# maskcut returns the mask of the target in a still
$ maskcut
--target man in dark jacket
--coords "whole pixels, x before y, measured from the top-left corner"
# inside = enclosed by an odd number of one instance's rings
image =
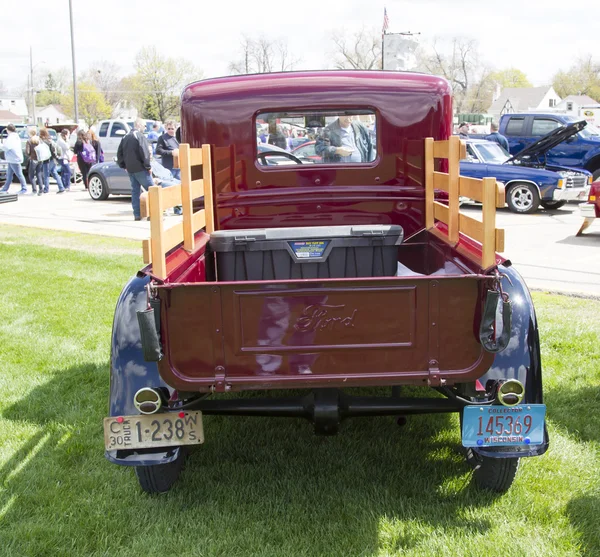
[[[367,129],[359,121],[354,121],[350,115],[340,115],[337,120],[325,127],[322,134],[317,137],[315,147],[316,153],[323,157],[323,163],[333,163],[348,162],[353,163],[370,162],[375,159],[372,141]]]
[[[135,221],[141,220],[140,209],[140,202],[141,188],[147,189],[154,185],[151,170],[149,143],[141,131],[145,129],[145,122],[141,119],[137,119],[134,126],[134,129],[124,136],[118,147],[117,160],[119,167],[124,169],[128,172],[132,189],[132,205]]]
[[[170,170],[175,179],[180,180],[180,169],[174,168],[174,161],[173,156],[178,154],[179,143],[175,135],[176,131],[175,122],[170,120],[165,123],[166,132],[159,137],[157,141],[155,153],[157,157],[161,157],[161,164],[166,168]]]
[[[502,147],[509,153],[509,144],[507,138],[503,135],[499,133],[499,127],[497,123],[491,123],[490,127],[491,129],[491,133],[483,138],[497,143]]]

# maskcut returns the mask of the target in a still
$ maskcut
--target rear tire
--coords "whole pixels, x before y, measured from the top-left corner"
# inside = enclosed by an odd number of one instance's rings
[[[88,191],[90,196],[93,200],[98,201],[106,200],[109,196],[108,189],[105,180],[101,175],[97,174],[92,174],[88,180]]]
[[[600,168],[594,170],[592,174],[593,174],[593,180],[594,182],[600,179]]]
[[[543,208],[550,210],[555,210],[560,208],[566,204],[566,201],[541,201],[540,204],[541,204]]]
[[[170,490],[177,480],[183,468],[186,456],[186,449],[180,448],[178,457],[173,461],[168,463],[148,466],[136,466],[135,471],[138,481],[142,490],[149,494],[164,493]]]
[[[511,486],[514,480],[519,464],[519,458],[493,458],[480,455],[469,448],[467,451],[467,461],[475,468],[474,473],[475,484],[481,489],[498,493],[505,493]]]
[[[509,188],[506,194],[506,202],[510,210],[515,213],[528,214],[535,212],[538,208],[540,203],[540,199],[538,191],[536,187],[527,183],[518,183],[509,187]]]

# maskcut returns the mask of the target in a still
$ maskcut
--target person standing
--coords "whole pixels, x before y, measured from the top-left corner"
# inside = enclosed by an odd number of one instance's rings
[[[141,220],[140,209],[140,202],[141,188],[147,189],[154,185],[151,169],[150,154],[150,147],[146,138],[142,133],[145,128],[145,121],[139,118],[135,122],[134,127],[128,134],[124,136],[119,145],[117,153],[117,162],[120,168],[125,169],[129,175],[132,191],[131,202],[135,221]]]
[[[21,168],[23,160],[24,160],[20,138],[16,132],[16,127],[12,123],[7,126],[8,134],[4,142],[4,147],[5,159],[8,164],[5,186],[0,191],[8,193],[14,174],[19,180],[21,187],[19,194],[27,194],[26,181]]]
[[[104,162],[104,154],[99,137],[97,135],[94,128],[90,128],[88,135],[89,140],[94,148],[96,155],[96,163],[100,163]]]
[[[510,152],[509,148],[509,144],[507,138],[503,135],[498,132],[499,128],[498,123],[492,122],[490,126],[491,132],[490,134],[484,137],[484,139],[498,143],[508,153]]]
[[[52,140],[47,129],[44,128],[40,130],[39,136],[41,141],[47,145],[50,152],[50,158],[42,162],[43,167],[44,185],[44,193],[49,193],[49,177],[51,174],[57,184],[59,194],[64,192],[64,188],[61,177],[59,175],[57,169],[58,160],[62,153],[58,154],[58,149],[56,145]]]
[[[88,176],[90,168],[96,161],[96,155],[95,150],[88,137],[87,132],[83,130],[79,130],[77,133],[77,139],[73,150],[77,157],[77,163],[82,176],[83,183],[86,190],[88,189]]]
[[[29,180],[32,186],[32,194],[36,194],[41,195],[43,188],[42,169],[39,163],[35,149],[35,147],[39,145],[39,138],[37,135],[37,131],[35,127],[32,127],[28,129],[29,138],[26,144],[25,153],[28,159],[28,172]],[[36,184],[37,186],[37,192],[36,189]]]
[[[148,133],[147,138],[152,148],[154,154],[156,150],[156,144],[161,134],[160,133],[160,128],[159,123],[155,122],[152,127],[152,130]]]
[[[376,158],[370,134],[364,125],[359,121],[354,119],[352,115],[346,113],[341,115],[333,122],[328,125],[318,137],[315,144],[315,152],[322,157],[325,163],[338,163],[342,162],[359,163],[371,162]]]
[[[467,122],[463,122],[461,123],[460,123],[458,128],[459,138],[462,139],[468,139],[469,137],[469,125]]]
[[[170,120],[165,123],[166,132],[158,138],[155,151],[156,155],[161,157],[161,162],[163,166],[169,170],[175,179],[180,180],[180,169],[174,167],[174,155],[178,155],[179,149],[179,143],[175,135],[176,130],[175,121]]]
[[[73,155],[73,153],[69,145],[69,137],[70,133],[68,129],[66,128],[61,131],[57,140],[57,144],[62,152],[59,162],[61,166],[61,179],[65,191],[70,191],[71,171],[70,163]]]

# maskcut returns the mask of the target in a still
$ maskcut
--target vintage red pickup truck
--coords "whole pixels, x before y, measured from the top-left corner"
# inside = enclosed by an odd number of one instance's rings
[[[177,479],[188,449],[204,441],[203,414],[306,418],[318,434],[336,434],[346,418],[427,413],[459,413],[462,445],[478,486],[503,493],[511,486],[521,457],[541,455],[548,449],[537,321],[529,291],[518,273],[503,256],[503,232],[495,227],[496,207],[504,207],[504,191],[491,177],[480,180],[459,176],[459,162],[465,146],[452,133],[451,87],[444,79],[424,74],[370,71],[324,71],[238,76],[205,80],[187,86],[182,95],[180,164],[182,185],[149,190],[150,238],[143,244],[146,266],[126,285],[118,301],[113,325],[109,416],[104,421],[106,457],[112,462],[134,468],[143,491],[166,492]],[[321,160],[297,158],[285,148],[285,138],[298,132],[314,140]],[[481,221],[459,213],[460,195],[483,202]],[[166,229],[162,211],[177,204],[183,207],[182,221]],[[346,387],[380,387],[381,396],[350,395]],[[402,385],[423,385],[425,397],[404,395]],[[243,391],[262,391],[251,396]]]

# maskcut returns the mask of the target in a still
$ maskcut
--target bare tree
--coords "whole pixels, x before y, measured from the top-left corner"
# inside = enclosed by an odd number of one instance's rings
[[[109,104],[114,107],[123,98],[123,94],[119,90],[119,84],[121,79],[119,75],[120,69],[118,65],[112,62],[106,60],[93,61],[87,71],[83,74],[82,79],[90,83],[94,84],[98,91],[102,93]]]
[[[382,47],[381,34],[373,30],[369,30],[364,27],[359,31],[354,33],[348,39],[348,33],[344,30],[335,31],[332,36],[332,40],[334,45],[334,65],[336,69],[360,69],[369,70],[382,68]]]
[[[254,39],[244,35],[240,45],[240,56],[238,60],[230,62],[229,67],[229,73],[236,74],[265,73],[275,71],[288,71],[293,69],[300,61],[290,54],[286,40],[280,39],[273,40],[262,36]]]
[[[471,85],[477,81],[480,67],[477,51],[477,41],[462,37],[454,37],[449,49],[444,49],[443,45],[436,39],[433,44],[430,52],[420,51],[419,64],[423,70],[429,73],[442,76],[448,80],[453,86],[455,108],[457,112],[462,112]]]

